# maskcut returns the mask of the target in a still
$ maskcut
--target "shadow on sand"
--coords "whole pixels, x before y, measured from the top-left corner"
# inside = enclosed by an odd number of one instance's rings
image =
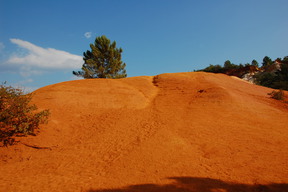
[[[207,178],[189,177],[172,177],[167,179],[175,180],[172,184],[164,185],[147,184],[137,185],[133,185],[122,188],[116,189],[105,189],[89,190],[86,192],[288,192],[288,183],[282,184],[276,184],[272,183],[272,184],[263,185],[257,184],[253,185],[234,183],[226,182],[219,180]]]

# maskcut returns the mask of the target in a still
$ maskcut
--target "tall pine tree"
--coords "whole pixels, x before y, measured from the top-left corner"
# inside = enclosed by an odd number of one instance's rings
[[[265,67],[273,64],[273,62],[271,58],[267,56],[266,56],[263,58],[262,67]]]
[[[121,53],[123,52],[122,48],[116,48],[116,42],[114,41],[111,43],[107,37],[103,35],[104,36],[96,37],[94,44],[90,44],[91,51],[87,50],[87,51],[83,53],[83,57],[84,63],[82,67],[82,71],[73,71],[74,75],[82,77],[86,79],[91,78],[112,78],[114,79],[119,78],[123,78],[127,77],[126,70],[125,71],[126,64],[122,62],[121,57]]]

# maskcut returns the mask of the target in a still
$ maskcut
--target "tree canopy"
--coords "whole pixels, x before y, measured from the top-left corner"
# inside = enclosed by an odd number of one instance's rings
[[[122,62],[121,57],[122,52],[123,52],[122,48],[116,48],[116,42],[114,41],[111,43],[107,37],[103,35],[103,36],[96,37],[94,44],[90,44],[91,51],[87,50],[87,51],[83,53],[83,57],[84,63],[82,67],[82,71],[73,71],[74,75],[82,77],[86,79],[91,78],[112,78],[114,79],[119,78],[123,78],[127,77],[126,70],[125,71],[126,64]]]
[[[266,55],[263,59],[262,65],[263,67],[268,66],[273,64],[273,62],[271,58],[267,56]]]

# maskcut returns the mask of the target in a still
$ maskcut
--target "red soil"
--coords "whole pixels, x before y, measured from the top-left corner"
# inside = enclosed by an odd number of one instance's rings
[[[0,191],[28,191],[51,192],[55,191],[116,192],[154,192],[158,191],[175,192],[194,192],[278,191],[288,191],[288,103],[271,99],[267,94],[273,89],[257,86],[223,74],[195,73],[164,74],[153,77],[137,77],[115,80],[99,79],[70,81],[44,87],[36,91],[33,102],[41,109],[50,109],[51,113],[49,124],[41,126],[41,132],[35,137],[20,138],[20,143],[14,146],[0,149]],[[30,146],[45,147],[42,149],[35,149]]]

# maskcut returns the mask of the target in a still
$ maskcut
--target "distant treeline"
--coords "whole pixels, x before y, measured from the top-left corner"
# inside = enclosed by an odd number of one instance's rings
[[[237,65],[230,62],[229,60],[225,61],[223,66],[219,65],[211,65],[199,71],[209,72],[216,73],[222,73],[239,77],[244,79],[249,80],[254,83],[260,85],[276,89],[282,89],[288,91],[288,56],[284,57],[283,59],[279,58],[273,61],[269,56],[265,56],[260,67],[258,62],[254,59],[251,63],[241,64]]]

